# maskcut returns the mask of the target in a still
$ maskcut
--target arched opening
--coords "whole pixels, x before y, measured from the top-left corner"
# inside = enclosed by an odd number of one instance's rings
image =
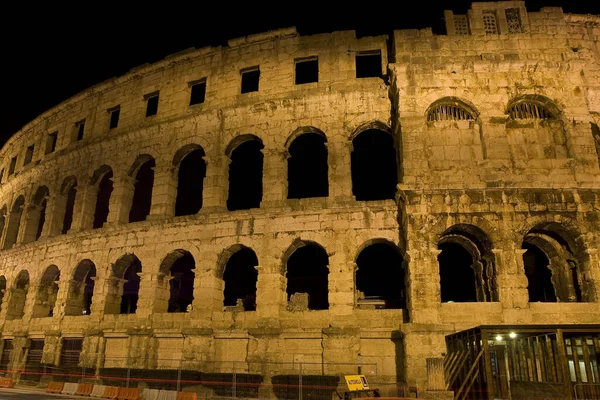
[[[326,139],[324,135],[313,132],[306,132],[295,138],[289,147],[288,170],[288,199],[296,199],[316,197],[326,197],[329,195],[328,180],[328,153],[326,145]]]
[[[107,222],[109,211],[110,198],[113,190],[113,173],[111,168],[107,166],[103,166],[94,173],[94,177],[92,179],[92,184],[97,186],[97,192],[94,216],[93,225],[93,229],[101,228]]]
[[[522,248],[526,250],[523,255],[523,261],[528,283],[529,302],[575,302],[594,301],[595,297],[592,281],[586,279],[584,273],[589,266],[589,260],[582,244],[575,239],[576,235],[556,222],[539,224],[529,231],[524,238]]]
[[[17,276],[12,291],[11,289],[7,310],[7,316],[6,318],[10,320],[22,318],[24,315],[24,310],[25,304],[30,282],[29,273],[25,270],[21,270]]]
[[[105,314],[131,314],[136,313],[139,294],[140,282],[140,277],[139,275],[142,271],[142,266],[140,260],[133,254],[126,254],[120,258],[112,266],[112,274],[109,280],[109,288],[105,308]]]
[[[596,152],[598,159],[599,167],[600,165],[600,128],[597,124],[593,123],[591,123],[591,128],[595,146]]]
[[[440,278],[441,302],[487,302],[498,301],[498,296],[496,283],[495,260],[492,251],[492,245],[487,235],[478,227],[466,224],[459,224],[451,227],[442,234],[438,246],[440,253],[438,258]]]
[[[263,154],[261,151],[264,147],[261,141],[257,137],[250,135],[245,135],[230,145],[234,148],[228,154],[231,160],[229,167],[229,194],[227,202],[227,206],[228,210],[240,210],[260,207],[262,196]]]
[[[188,145],[178,151],[174,159],[174,165],[178,167],[178,177],[177,194],[175,208],[175,216],[192,215],[198,213],[202,206],[203,200],[203,183],[206,172],[206,164],[204,158],[205,154],[203,149],[199,146],[195,145]]]
[[[547,120],[553,120],[558,119],[561,114],[561,110],[559,108],[553,101],[546,97],[541,95],[537,95],[527,94],[528,95],[523,95],[511,100],[507,107],[507,112],[512,120],[528,119]]]
[[[75,316],[80,315],[87,315],[91,314],[91,307],[94,290],[96,273],[96,268],[93,262],[89,259],[85,259],[80,262],[75,270],[71,284],[65,309],[65,315],[71,315]]]
[[[154,175],[155,161],[151,156],[143,155],[145,156],[140,156],[132,168],[132,175],[134,172],[136,181],[134,187],[134,191],[132,203],[129,215],[129,222],[133,222],[144,221],[150,213],[154,180]]]
[[[244,311],[256,311],[256,289],[258,272],[255,268],[258,264],[257,256],[253,250],[244,246],[240,246],[229,258],[225,266],[223,275],[224,285],[224,307],[234,307],[243,308]]]
[[[301,243],[301,247],[295,249],[288,258],[286,263],[287,271],[286,275],[287,281],[288,309],[295,311],[300,311],[305,309],[312,310],[321,310],[328,309],[329,305],[328,298],[328,256],[325,250],[319,245],[315,243]]]
[[[357,267],[356,276],[357,305],[361,307],[374,308],[399,309],[406,308],[406,297],[403,259],[397,246],[387,241],[380,241],[369,245],[362,250],[356,260]]]
[[[24,196],[20,195],[13,204],[8,220],[8,226],[6,231],[6,235],[4,243],[4,249],[9,249],[13,247],[16,243],[20,227],[24,204]]]
[[[475,107],[463,100],[456,97],[449,96],[437,100],[429,106],[426,113],[427,121],[473,121],[477,119],[479,114]]]
[[[6,222],[7,207],[5,204],[0,210],[0,241],[1,241],[5,226]]]
[[[170,313],[187,312],[194,300],[195,261],[192,255],[188,252],[184,250],[176,250],[168,255],[162,263],[160,270],[164,277],[163,279],[164,291],[157,293],[157,300],[165,300],[165,307],[158,307]],[[168,281],[168,291],[166,284]]]
[[[61,234],[66,234],[70,229],[72,225],[73,219],[74,208],[77,191],[77,183],[76,178],[72,177],[65,180],[61,191],[64,196],[66,193],[65,213],[63,218],[62,225]]]
[[[45,186],[40,186],[37,190],[32,200],[32,204],[28,208],[28,213],[25,233],[23,239],[25,243],[31,242],[37,240],[41,237],[45,223],[46,217],[47,202],[49,195],[49,189]]]
[[[57,266],[51,264],[45,271],[41,278],[33,310],[33,318],[53,317],[55,310],[55,306],[59,287],[57,282],[60,280],[60,272]]]
[[[7,286],[6,282],[6,278],[4,276],[0,276],[0,310],[4,301],[4,297],[6,293]]]
[[[353,194],[357,200],[375,200],[394,199],[396,191],[398,167],[397,166],[396,151],[393,138],[390,134],[384,131],[376,129],[368,129],[355,136],[353,140],[353,150],[351,154],[351,170]]]

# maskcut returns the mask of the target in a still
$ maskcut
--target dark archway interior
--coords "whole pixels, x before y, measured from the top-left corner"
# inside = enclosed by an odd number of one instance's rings
[[[91,261],[87,260],[80,263],[80,265],[78,266],[74,275],[74,280],[84,285],[83,290],[82,307],[83,305],[83,313],[87,315],[91,314],[91,307],[94,289],[95,282],[92,278],[96,277],[96,270],[95,266]]]
[[[549,260],[545,253],[538,247],[528,243],[524,243],[522,247],[526,251],[523,255],[523,260],[526,274],[528,281],[529,302],[556,302],[557,299],[554,287],[551,279],[552,273],[549,267]]]
[[[600,128],[597,124],[593,123],[591,123],[591,127],[592,133],[594,139],[595,147],[598,159],[599,165],[600,163]]]
[[[126,270],[123,277],[126,281],[123,287],[123,292],[121,300],[120,314],[130,314],[136,312],[138,299],[139,296],[140,280],[138,273],[142,272],[141,263],[136,257]]]
[[[206,174],[206,164],[204,160],[204,151],[201,149],[196,149],[187,154],[182,160],[179,166],[177,195],[175,209],[175,216],[192,215],[198,213],[202,206],[203,188],[203,181]]]
[[[357,200],[375,200],[394,199],[396,191],[398,167],[393,137],[389,134],[383,131],[375,129],[371,129],[362,132],[353,139],[353,150],[351,156],[351,169],[353,194]]]
[[[40,204],[40,212],[38,220],[38,225],[36,231],[35,240],[37,240],[41,237],[46,218],[47,200],[47,198],[43,198]]]
[[[328,180],[328,155],[325,138],[318,134],[310,132],[303,134],[295,139],[289,147],[288,172],[288,199],[295,199],[317,197],[326,197],[329,195]]]
[[[295,293],[309,293],[309,301],[308,308],[311,310],[321,310],[328,309],[329,305],[328,298],[328,256],[324,249],[317,245],[309,244],[294,251],[287,261],[287,289],[288,301],[290,300],[290,296]]]
[[[0,308],[3,302],[6,289],[6,279],[4,276],[0,276]]]
[[[110,170],[104,174],[99,183],[95,211],[94,216],[93,229],[101,228],[107,220],[109,212],[109,205],[110,199],[113,189],[113,181],[112,183],[113,174],[112,170]]]
[[[473,263],[473,259],[470,253],[461,245],[447,242],[439,244],[438,248],[441,252],[438,257],[440,273],[441,302],[477,302],[475,273],[472,267]]]
[[[256,308],[256,288],[258,273],[255,268],[258,264],[258,260],[254,251],[249,248],[244,247],[233,254],[229,259],[224,269],[223,279],[225,283],[224,292],[224,306],[235,306],[238,299],[241,299],[245,311],[254,311]]]
[[[260,207],[262,195],[263,155],[261,151],[264,147],[262,143],[258,140],[250,140],[241,144],[232,151],[229,169],[229,194],[227,202],[227,206],[228,210],[238,210],[256,208]]]
[[[155,161],[154,159],[150,159],[140,166],[136,175],[136,182],[134,188],[134,194],[132,204],[129,215],[129,222],[133,222],[144,221],[149,214],[151,206],[154,181],[154,173]]]
[[[69,189],[66,200],[66,204],[65,213],[63,221],[63,224],[61,232],[62,234],[66,234],[72,226],[73,216],[75,201],[77,191],[77,187],[74,183]]]
[[[54,265],[47,268],[42,276],[38,290],[38,301],[40,301],[44,304],[48,304],[47,315],[37,315],[37,317],[50,317],[54,315],[54,308],[56,304],[56,298],[59,288],[57,283],[60,279],[60,270]]]
[[[186,252],[171,265],[170,273],[172,278],[169,283],[170,285],[170,296],[168,306],[168,313],[186,312],[189,305],[192,304],[194,298],[193,294],[195,274],[193,270],[195,267],[195,261],[192,255]]]
[[[403,260],[397,248],[385,243],[375,243],[362,250],[356,261],[358,269],[356,273],[356,289],[364,293],[365,299],[377,299],[385,301],[385,308],[393,309],[406,308],[406,303],[404,275],[404,271],[402,266]]]

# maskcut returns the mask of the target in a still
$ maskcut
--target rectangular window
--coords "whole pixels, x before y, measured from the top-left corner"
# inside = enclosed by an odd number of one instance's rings
[[[55,151],[58,137],[58,133],[57,131],[49,134],[48,135],[46,143],[46,147],[45,154],[49,154]]]
[[[21,376],[23,380],[34,381],[39,381],[41,377],[43,369],[42,360],[44,344],[44,339],[30,339],[29,348],[27,352],[27,357],[26,361],[25,370]]]
[[[158,91],[151,93],[144,96],[145,99],[147,103],[146,112],[146,117],[149,117],[157,114],[158,110],[159,96],[159,91]]]
[[[118,127],[119,118],[120,114],[120,106],[116,106],[116,107],[106,110],[109,112],[110,116],[110,120],[109,129],[113,129]]]
[[[468,22],[467,16],[465,15],[454,15],[455,33],[457,35],[469,35]]]
[[[83,140],[84,136],[85,128],[85,119],[84,119],[80,121],[79,121],[75,124],[75,128],[77,133],[76,140],[79,141]]]
[[[241,93],[257,92],[259,88],[260,71],[258,66],[249,68],[240,71],[241,75]]]
[[[30,145],[32,146],[28,146],[26,152],[23,165],[27,165],[32,162],[34,151],[34,145]]]
[[[517,8],[507,8],[505,11],[508,29],[508,33],[522,33],[522,28],[520,14],[520,10]]]
[[[381,51],[377,49],[376,51],[360,52],[356,54],[356,78],[381,77],[382,75],[382,64]]]
[[[17,161],[17,157],[16,156],[12,158],[11,157],[8,174],[9,176],[13,174],[15,171]]]
[[[484,29],[486,34],[496,34],[498,33],[497,28],[496,16],[494,11],[484,11],[483,14]]]
[[[318,57],[311,57],[309,58],[299,59],[295,60],[295,84],[303,84],[307,83],[318,82]]]
[[[80,354],[82,350],[82,345],[83,339],[63,339],[63,343],[61,351],[60,366],[74,367],[78,366],[79,362]]]
[[[4,339],[3,342],[3,348],[2,353],[0,357],[0,370],[3,371],[7,371],[10,361],[10,356],[13,349],[13,346],[12,339]],[[8,377],[8,374],[4,375]]]
[[[206,89],[206,78],[204,78],[199,80],[190,82],[188,84],[191,89],[190,101],[189,105],[199,104],[204,103],[205,99]]]

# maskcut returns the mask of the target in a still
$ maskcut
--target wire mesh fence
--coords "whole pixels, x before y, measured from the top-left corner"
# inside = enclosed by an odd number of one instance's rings
[[[172,359],[145,360],[129,358],[105,358],[102,367],[96,369],[71,366],[58,366],[45,364],[29,365],[19,369],[5,370],[0,372],[14,377],[19,381],[27,381],[43,386],[52,381],[61,382],[88,383],[131,388],[169,390],[180,392],[195,392],[198,398],[272,398],[289,400],[296,399],[322,399],[343,398],[345,387],[345,375],[365,375],[371,388],[377,388],[381,396],[409,396],[409,386],[393,377],[382,375],[377,363],[276,362],[202,361],[187,361]]]

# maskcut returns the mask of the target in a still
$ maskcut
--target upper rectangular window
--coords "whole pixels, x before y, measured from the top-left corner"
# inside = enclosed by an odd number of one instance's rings
[[[159,91],[155,91],[155,92],[145,95],[144,98],[145,99],[147,103],[146,110],[146,117],[149,117],[157,114],[158,110],[159,98]]]
[[[258,91],[259,87],[260,73],[259,67],[258,66],[249,68],[240,71],[241,75],[241,93],[246,93]]]
[[[303,84],[307,83],[318,82],[319,71],[318,64],[318,57],[309,57],[311,58],[295,59],[295,84]]]
[[[118,127],[119,120],[120,114],[120,106],[117,106],[107,110],[110,114],[110,118],[109,129],[113,129]]]
[[[13,174],[15,171],[17,160],[17,156],[13,157],[12,157],[10,162],[8,174],[9,176]]]
[[[498,32],[497,25],[496,16],[495,12],[490,10],[491,11],[484,11],[483,13],[483,17],[484,29],[486,34],[497,34]]]
[[[82,120],[75,123],[76,134],[77,132],[76,140],[79,141],[83,140],[85,131],[85,119]]]
[[[468,20],[466,15],[454,15],[455,34],[458,35],[469,35]]]
[[[199,80],[190,82],[188,84],[191,90],[190,101],[189,105],[199,104],[204,103],[205,99],[206,91],[206,78],[204,78]]]
[[[23,165],[27,165],[32,162],[34,151],[34,145],[31,145],[27,147]]]
[[[49,133],[47,137],[45,154],[53,153],[56,149],[57,142],[58,136],[58,131],[50,133]]]
[[[356,55],[356,78],[378,77],[382,77],[382,59],[380,50],[375,50],[377,51],[359,52]]]
[[[505,11],[506,19],[507,21],[508,33],[522,33],[522,27],[520,15],[520,10],[517,8],[507,8]]]

